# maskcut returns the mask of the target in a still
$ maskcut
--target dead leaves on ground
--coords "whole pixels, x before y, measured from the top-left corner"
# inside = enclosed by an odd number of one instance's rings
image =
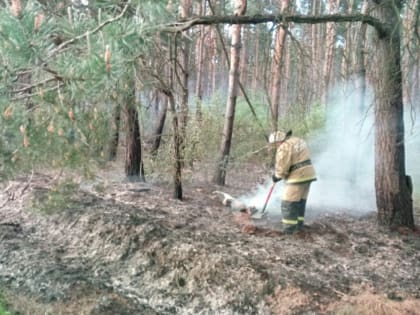
[[[239,226],[242,233],[256,235],[269,236],[273,237],[278,236],[280,236],[284,234],[279,231],[278,231],[268,228],[260,227],[255,224],[251,216],[252,216],[250,209],[246,209],[245,211],[235,212],[233,215],[233,221]]]

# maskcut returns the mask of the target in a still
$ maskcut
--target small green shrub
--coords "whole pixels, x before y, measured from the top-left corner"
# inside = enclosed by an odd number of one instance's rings
[[[13,315],[13,314],[9,309],[8,311],[8,306],[6,302],[2,296],[0,294],[0,315]]]
[[[67,178],[53,187],[52,189],[43,191],[38,191],[34,193],[34,196],[31,201],[31,207],[43,213],[48,215],[61,212],[70,209],[77,207],[78,201],[75,195],[79,188],[79,184],[75,182],[71,179]]]

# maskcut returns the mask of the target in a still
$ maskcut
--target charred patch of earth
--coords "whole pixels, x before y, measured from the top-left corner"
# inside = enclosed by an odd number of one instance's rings
[[[4,195],[7,200],[0,212],[0,284],[15,309],[23,313],[42,314],[49,312],[55,314],[172,314],[224,313],[229,314],[283,314],[343,312],[361,314],[359,301],[378,309],[414,310],[419,308],[419,268],[418,233],[380,232],[373,217],[353,218],[348,216],[330,215],[311,219],[303,233],[289,235],[260,233],[267,230],[278,230],[278,221],[258,223],[253,233],[247,233],[233,219],[233,213],[210,197],[214,187],[198,186],[189,190],[195,193],[186,196],[188,202],[174,201],[167,190],[159,186],[118,182],[103,184],[101,190],[93,189],[98,183],[83,183],[72,188],[64,185],[62,189],[73,188],[68,195],[70,202],[47,213],[31,206],[41,192],[43,200],[48,206],[60,205],[59,194],[51,193],[53,178],[34,176],[29,186],[23,191],[26,181],[14,181],[8,191],[15,191],[13,200]],[[388,304],[398,300],[401,305]]]

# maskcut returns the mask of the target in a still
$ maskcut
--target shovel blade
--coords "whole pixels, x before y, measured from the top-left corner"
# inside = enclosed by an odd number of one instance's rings
[[[251,217],[253,219],[258,220],[267,218],[268,214],[267,212],[258,212],[254,213]]]

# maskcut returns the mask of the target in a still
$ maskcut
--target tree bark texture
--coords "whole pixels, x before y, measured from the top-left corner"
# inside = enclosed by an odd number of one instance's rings
[[[326,24],[326,33],[325,52],[323,68],[323,102],[326,106],[328,103],[328,95],[330,86],[331,72],[333,64],[334,54],[335,56],[336,32],[336,24],[331,22]],[[332,1],[327,1],[327,13],[331,13],[336,11],[338,4],[338,0],[334,0]]]
[[[189,109],[188,103],[189,93],[188,83],[189,77],[189,67],[190,41],[187,37],[182,37],[182,45],[180,59],[180,70],[178,74],[180,78],[181,97],[179,119],[179,126],[181,130],[181,136],[182,134],[181,143],[182,148],[185,144],[186,138],[187,121]],[[180,18],[187,18],[191,16],[192,4],[192,0],[181,0],[180,11]],[[179,67],[176,68],[179,69]]]
[[[254,71],[253,75],[252,88],[254,92],[254,95],[256,95],[257,89],[260,87],[259,82],[260,78],[262,77],[260,73],[259,57],[260,43],[260,30],[258,26],[256,28],[254,42],[255,40],[255,45],[253,57],[253,65]]]
[[[420,59],[417,53],[415,52],[419,50],[420,40],[420,22],[419,18],[420,12],[420,5],[419,0],[406,1],[405,10],[405,18],[403,21],[404,26],[403,29],[403,46],[405,53],[402,57],[403,71],[403,84],[404,82],[403,91],[404,103],[405,105],[414,104],[414,101],[419,99],[420,95],[420,84],[418,75],[420,70]],[[417,103],[417,107],[419,107],[418,102]]]
[[[357,76],[356,81],[358,84],[357,88],[359,92],[358,109],[361,114],[366,108],[365,104],[366,96],[366,68],[365,47],[367,27],[366,23],[360,23],[360,28],[358,34],[356,52],[356,60]],[[362,6],[362,14],[366,14],[369,7],[368,0],[364,0]]]
[[[174,192],[173,196],[175,199],[182,200],[183,199],[182,178],[182,166],[181,139],[178,114],[176,108],[176,101],[173,93],[173,89],[175,80],[174,78],[175,74],[174,67],[169,68],[169,87],[164,92],[168,98],[169,110],[171,114],[172,125],[173,147],[173,176]],[[176,55],[175,47],[174,42],[172,38],[170,38],[169,51],[169,59],[172,60]]]
[[[375,7],[375,13],[383,23],[387,23],[395,29],[386,36],[378,36],[375,55],[377,59],[376,96],[375,113],[375,184],[379,223],[386,226],[401,225],[414,228],[413,205],[405,168],[405,152],[403,111],[400,37],[401,21],[399,15],[401,5],[400,1],[384,0],[379,2]]]
[[[127,125],[126,145],[125,164],[125,173],[129,180],[138,181],[144,181],[144,171],[142,157],[141,140],[139,122],[138,117],[138,111],[135,105],[135,100],[134,89],[130,95],[127,99],[125,106]]]
[[[238,93],[239,75],[240,52],[241,44],[241,25],[233,25],[231,28],[232,33],[231,48],[231,55],[228,90],[228,98],[226,108],[225,119],[219,156],[217,162],[215,175],[213,179],[214,182],[219,185],[225,185],[226,171],[231,147],[236,101]],[[235,0],[235,15],[243,15],[247,4],[245,0]]]
[[[159,97],[161,106],[160,107],[158,113],[157,123],[154,130],[152,136],[153,142],[152,140],[151,155],[155,157],[157,156],[157,154],[158,150],[160,146],[163,131],[166,119],[168,105],[168,101],[165,96],[165,100],[160,98]]]
[[[172,32],[177,32],[185,30],[197,25],[205,25],[228,24],[234,25],[269,23],[279,23],[279,21],[287,23],[292,22],[300,24],[324,24],[330,22],[364,22],[375,28],[378,33],[382,36],[390,31],[390,26],[382,23],[376,18],[369,15],[365,15],[358,13],[353,14],[336,14],[316,15],[284,14],[271,15],[237,16],[239,15],[227,16],[203,16],[186,19],[181,19],[174,25],[170,25],[163,31]]]
[[[204,54],[205,26],[199,26],[198,37],[196,45],[196,63],[197,67],[196,72],[196,84],[195,88],[196,106],[196,119],[201,122],[202,119],[202,110],[201,105],[203,98],[203,86],[202,86],[204,66]],[[203,1],[203,4],[199,0],[197,3],[197,15],[201,15],[203,11],[203,6],[204,4],[204,12],[205,10],[205,1]]]
[[[118,149],[120,124],[121,118],[121,106],[117,103],[114,108],[113,114],[112,129],[111,140],[109,145],[108,156],[108,160],[111,161],[115,161],[117,157]]]
[[[285,42],[286,38],[286,25],[280,24],[279,23],[275,39],[275,43],[273,59],[273,71],[271,91],[271,111],[272,131],[277,131],[278,127],[279,107],[279,100],[281,87],[282,69]],[[288,0],[282,0],[280,9],[282,14],[288,8],[289,2]]]
[[[242,36],[241,48],[240,63],[239,69],[240,73],[239,82],[244,86],[248,85],[247,84],[248,63],[247,48],[249,40],[249,30],[247,27],[243,27]]]
[[[320,55],[321,57],[321,42],[320,44],[321,25],[313,24],[311,27],[311,51],[312,65],[321,65]],[[321,75],[320,76],[321,71],[319,67],[312,66],[312,80],[314,87],[314,91],[320,91]],[[320,2],[322,0],[312,0],[312,15],[315,16],[321,13],[320,10],[321,5]],[[320,99],[320,96],[317,97]]]
[[[345,80],[349,79],[352,73],[352,65],[354,45],[354,32],[352,31],[353,23],[346,23],[345,28],[345,44],[344,48],[341,69],[341,75]],[[352,14],[354,9],[354,0],[347,1],[348,6],[347,11],[348,14]]]
[[[208,90],[210,95],[214,95],[216,91],[217,73],[217,69],[218,61],[217,63],[218,55],[218,50],[217,33],[215,29],[211,29],[210,37],[211,35],[210,44],[210,50],[209,48],[210,54],[209,58],[210,60],[210,72],[211,76],[209,81],[210,85]]]
[[[172,128],[173,136],[174,150],[173,155],[174,153],[173,161],[174,165],[173,170],[174,192],[173,197],[176,199],[181,200],[183,199],[182,178],[182,166],[181,143],[181,137],[178,123],[178,119],[176,110],[175,106],[175,99],[172,93],[168,94],[169,109],[171,113],[172,117]]]

